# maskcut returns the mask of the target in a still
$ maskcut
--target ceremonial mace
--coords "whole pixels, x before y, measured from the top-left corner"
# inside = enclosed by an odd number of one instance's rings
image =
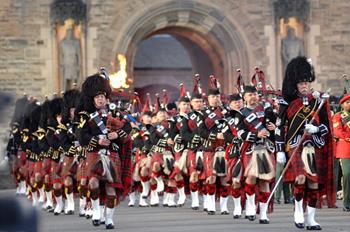
[[[273,195],[282,179],[289,166],[300,147],[307,134],[307,133],[305,130],[304,132],[296,147],[293,151],[293,152],[285,166],[279,178],[270,194],[270,195],[267,201],[267,204],[269,204],[270,200],[271,200]],[[309,124],[313,124],[311,123],[315,120],[315,116],[317,115],[324,104],[329,97],[329,96],[328,92],[331,90],[327,90],[320,98],[320,93],[316,91],[313,94],[314,98],[317,100],[321,98],[321,101],[316,111],[311,112],[312,116],[313,114],[311,121],[310,119]]]

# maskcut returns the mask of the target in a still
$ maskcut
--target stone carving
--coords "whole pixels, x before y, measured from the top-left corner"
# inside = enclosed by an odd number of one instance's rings
[[[81,55],[80,48],[80,42],[74,36],[72,29],[68,29],[66,37],[61,41],[60,46],[59,55],[60,53],[60,68],[61,86],[62,90],[66,90],[72,87],[72,84],[77,82],[80,76],[80,53]]]
[[[287,36],[283,39],[282,40],[282,47],[281,52],[282,58],[282,62],[284,69],[284,71],[287,65],[293,58],[304,55],[304,45],[303,40],[299,39],[295,34],[295,30],[294,28],[288,27],[287,32]]]

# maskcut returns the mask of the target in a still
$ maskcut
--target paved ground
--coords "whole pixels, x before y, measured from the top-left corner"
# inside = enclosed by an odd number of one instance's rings
[[[259,225],[257,220],[253,222],[243,219],[233,220],[231,215],[221,215],[209,216],[201,211],[194,212],[186,205],[185,207],[172,209],[160,207],[158,208],[128,208],[125,201],[118,208],[115,217],[115,221],[117,224],[116,231],[131,232],[145,231],[154,232],[175,232],[198,231],[202,232],[207,231],[254,231],[258,230],[260,232],[267,231],[271,232],[276,231],[280,232],[297,231],[303,231],[294,227],[292,217],[293,212],[292,205],[276,205],[275,210],[269,217],[271,222],[269,225]],[[55,231],[59,232],[82,231],[105,231],[104,226],[94,227],[91,225],[91,221],[84,218],[79,218],[78,215],[66,216],[62,215],[58,216],[44,212],[39,212],[39,225],[40,231]],[[350,213],[346,213],[339,209],[324,209],[317,211],[317,216],[318,222],[322,225],[323,231],[350,231]],[[14,191],[0,191],[0,197],[7,195],[14,195]],[[231,200],[228,206],[232,213],[233,204]],[[339,207],[342,202],[338,202]]]

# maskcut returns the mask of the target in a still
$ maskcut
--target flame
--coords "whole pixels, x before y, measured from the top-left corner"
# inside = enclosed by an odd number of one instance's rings
[[[112,73],[109,77],[111,86],[116,89],[121,88],[129,88],[129,86],[126,81],[127,81],[126,63],[126,59],[124,55],[120,54],[118,54],[118,58],[120,70],[117,72],[116,73]]]

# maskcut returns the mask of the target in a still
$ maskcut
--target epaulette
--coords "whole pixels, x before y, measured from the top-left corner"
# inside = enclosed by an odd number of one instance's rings
[[[64,124],[61,123],[56,127],[63,130],[68,130],[66,126]]]

